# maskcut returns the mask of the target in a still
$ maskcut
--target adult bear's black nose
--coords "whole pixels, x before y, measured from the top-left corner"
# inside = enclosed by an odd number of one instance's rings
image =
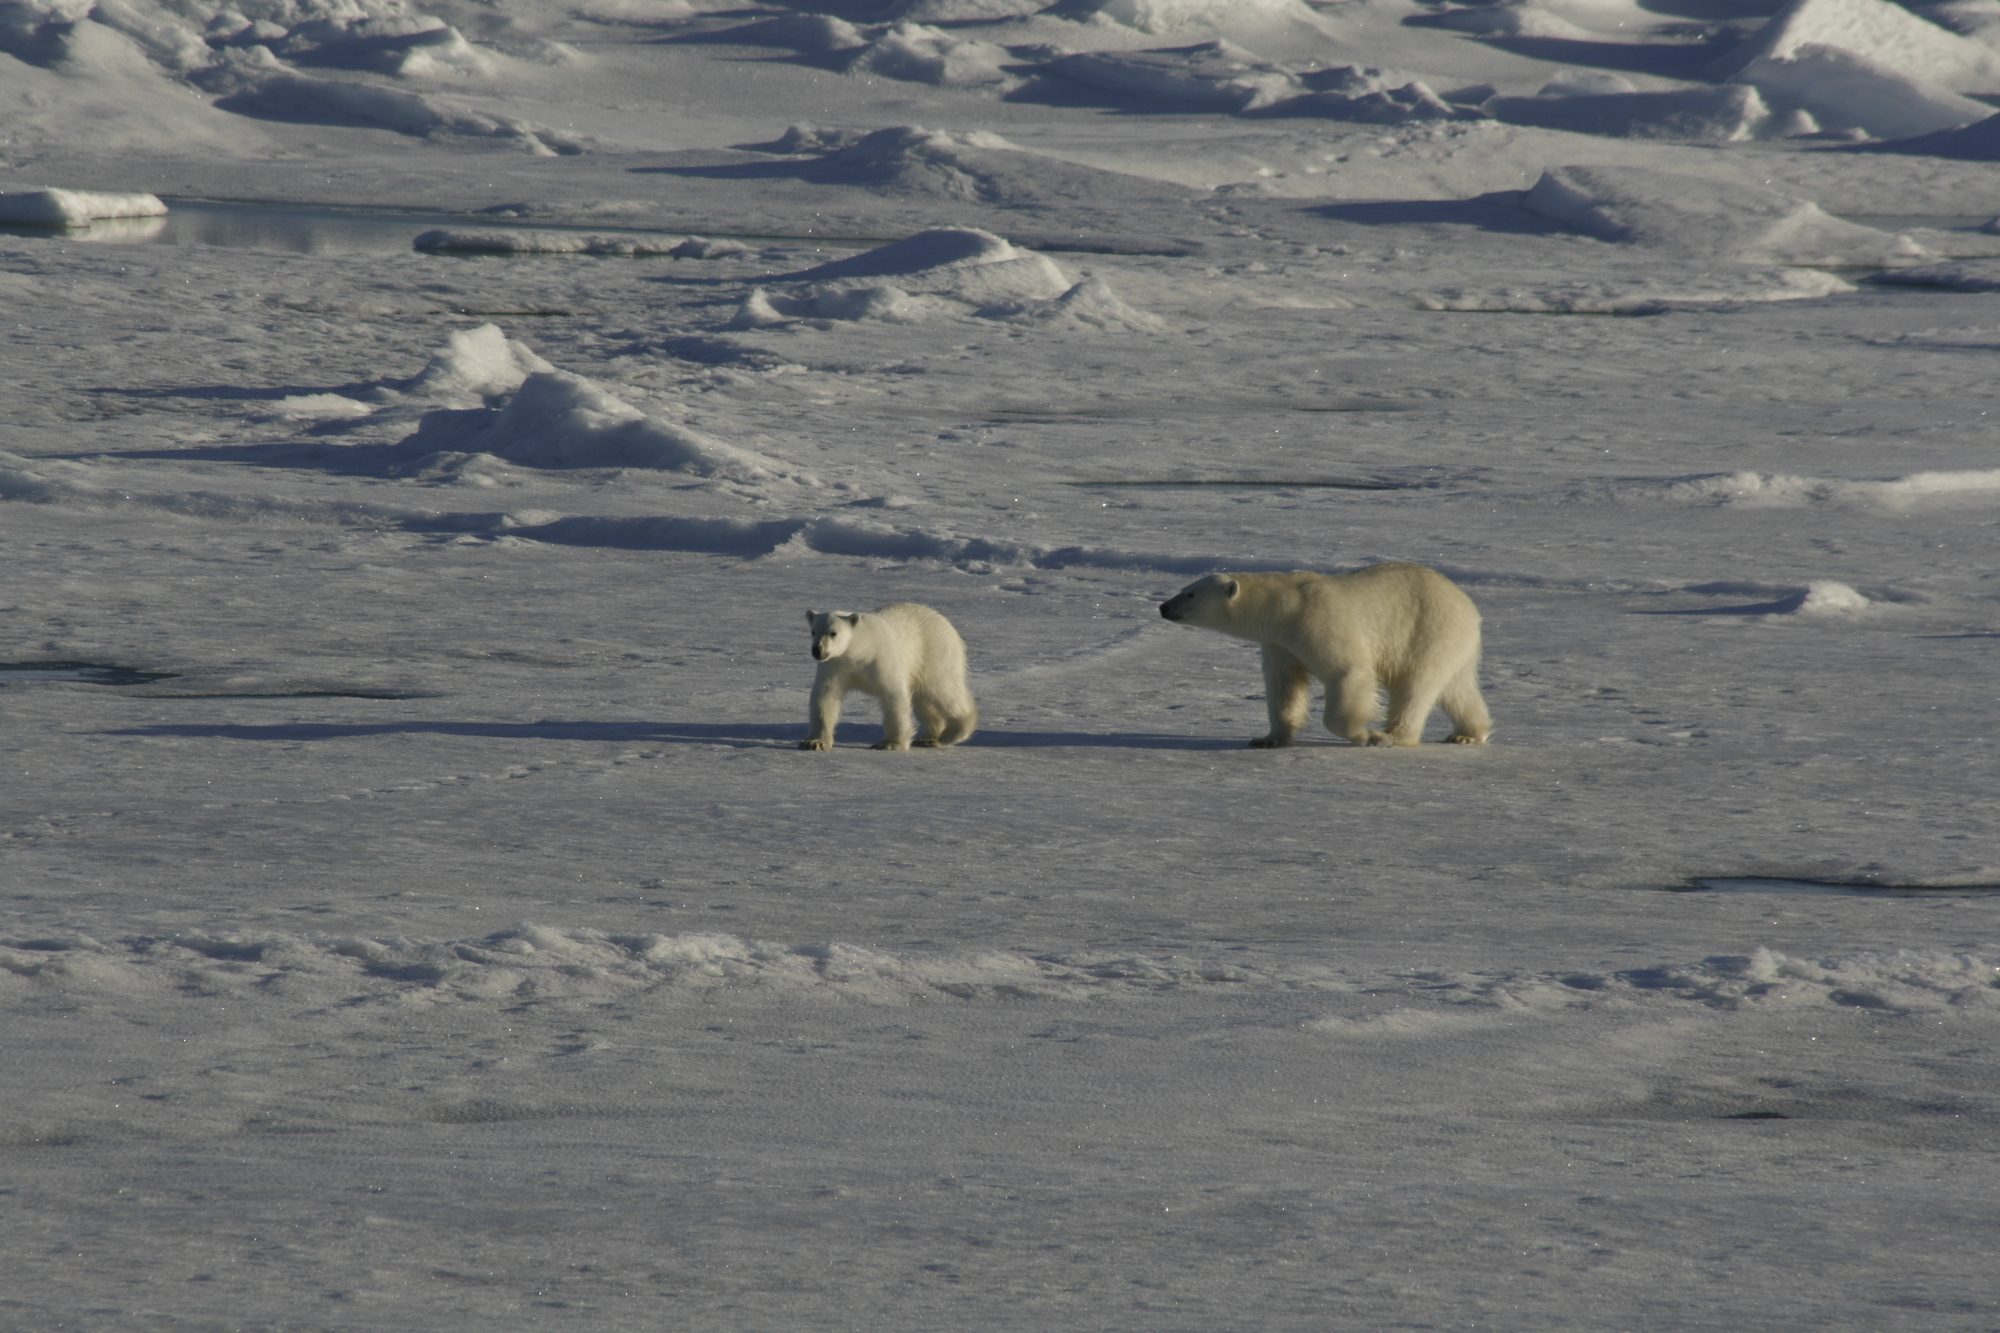
[[[1162,617],[1171,621],[1177,621],[1181,618],[1175,613],[1172,602],[1161,603],[1160,610]]]

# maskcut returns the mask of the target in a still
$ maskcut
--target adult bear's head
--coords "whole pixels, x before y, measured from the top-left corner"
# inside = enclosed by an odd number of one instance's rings
[[[1212,574],[1189,585],[1160,606],[1161,615],[1168,620],[1203,627],[1218,627],[1228,621],[1230,603],[1240,594],[1240,582],[1236,579],[1224,574]]]

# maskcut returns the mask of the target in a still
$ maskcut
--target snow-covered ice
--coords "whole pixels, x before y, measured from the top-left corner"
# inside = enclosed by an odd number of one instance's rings
[[[865,1328],[1991,1330],[2000,1100],[2000,883],[1993,691],[2000,650],[2000,237],[2000,11],[1987,0],[1766,3],[889,0],[884,3],[23,0],[0,13],[0,330],[10,359],[0,426],[0,1326],[27,1329]],[[1396,559],[1443,570],[1482,608],[1491,746],[1245,748],[1266,715],[1255,651],[1162,622],[1158,601],[1209,570],[1346,569]],[[878,754],[866,703],[828,754],[801,754],[812,668],[799,611],[910,600],[942,609],[966,636],[982,727],[955,750]]]

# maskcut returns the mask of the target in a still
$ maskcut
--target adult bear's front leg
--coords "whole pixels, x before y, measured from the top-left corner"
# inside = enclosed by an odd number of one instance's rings
[[[1263,644],[1261,651],[1270,732],[1249,742],[1250,748],[1275,748],[1289,745],[1296,733],[1306,723],[1309,701],[1309,676],[1304,664],[1288,650],[1273,644]]]

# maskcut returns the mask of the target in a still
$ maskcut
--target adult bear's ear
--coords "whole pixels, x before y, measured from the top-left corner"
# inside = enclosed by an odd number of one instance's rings
[[[1233,600],[1238,596],[1240,586],[1237,580],[1232,579],[1227,582],[1225,593],[1226,598]]]
[[[857,613],[850,613],[842,617],[853,625],[857,625],[861,616]]]
[[[809,609],[804,613],[809,623],[817,621],[818,616],[818,612]]]

